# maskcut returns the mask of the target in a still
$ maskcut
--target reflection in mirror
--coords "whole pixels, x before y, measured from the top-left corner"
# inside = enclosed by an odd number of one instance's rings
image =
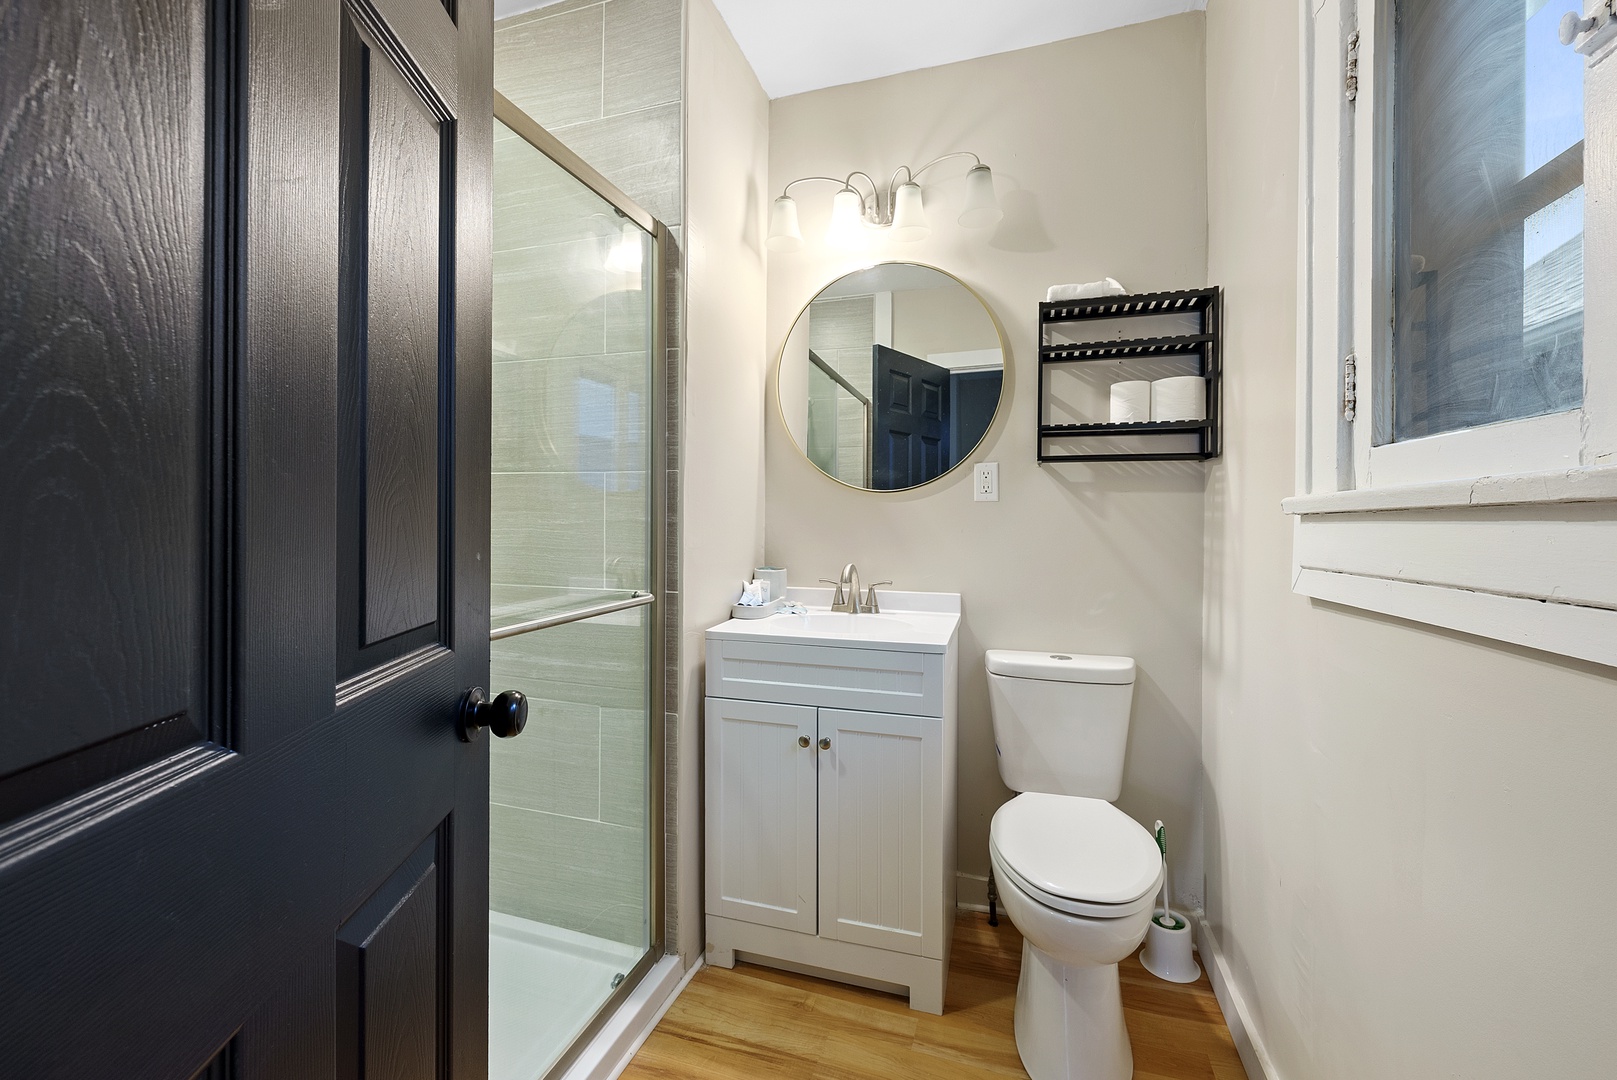
[[[983,302],[959,280],[937,269],[908,263],[885,263],[845,275],[820,292],[799,316],[783,347],[779,368],[779,398],[785,425],[799,448],[824,474],[853,487],[886,491],[906,489],[933,481],[967,459],[984,437],[998,409],[1003,385],[1004,347],[997,325]]]

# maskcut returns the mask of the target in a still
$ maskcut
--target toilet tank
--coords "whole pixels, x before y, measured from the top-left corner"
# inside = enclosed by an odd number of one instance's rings
[[[1136,666],[1131,657],[989,650],[986,657],[992,718],[1001,778],[1011,790],[1079,796],[1114,801],[1120,793]]]

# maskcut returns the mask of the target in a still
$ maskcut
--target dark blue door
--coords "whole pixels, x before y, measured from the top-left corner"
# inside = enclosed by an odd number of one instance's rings
[[[874,346],[874,396],[875,408],[872,454],[872,488],[879,490],[897,490],[923,484],[942,475],[951,465],[949,440],[950,418],[950,383],[947,369],[879,344]]]

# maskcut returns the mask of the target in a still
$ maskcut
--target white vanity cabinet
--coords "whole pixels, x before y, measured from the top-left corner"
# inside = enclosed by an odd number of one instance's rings
[[[954,906],[956,614],[935,620],[931,637],[917,632],[918,617],[893,614],[891,633],[922,641],[760,640],[759,628],[728,623],[708,633],[708,697],[705,703],[706,907],[709,962],[730,967],[737,951],[752,959],[909,993],[912,1008],[941,1014]],[[869,624],[855,627],[864,636],[875,632]],[[764,632],[784,637],[786,626]]]

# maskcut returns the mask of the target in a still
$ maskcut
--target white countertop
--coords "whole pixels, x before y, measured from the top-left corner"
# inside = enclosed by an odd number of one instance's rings
[[[877,589],[881,610],[879,614],[830,612],[831,589],[788,588],[787,599],[808,607],[806,616],[778,613],[758,620],[731,619],[708,630],[709,638],[807,644],[835,647],[876,648],[909,652],[946,652],[955,638],[960,620],[960,594],[890,592]]]

